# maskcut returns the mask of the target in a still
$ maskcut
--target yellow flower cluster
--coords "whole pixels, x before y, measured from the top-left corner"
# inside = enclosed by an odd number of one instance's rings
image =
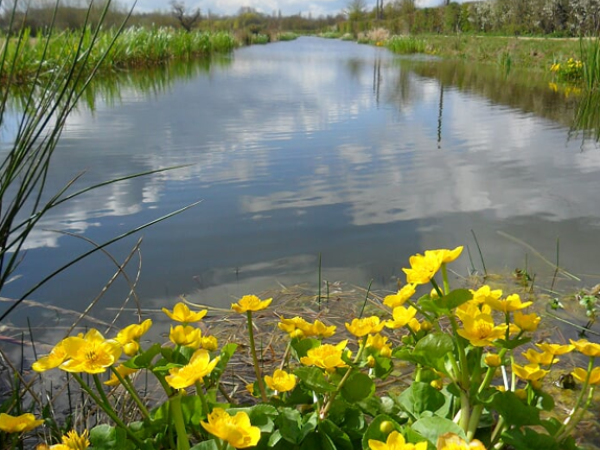
[[[311,324],[304,319],[298,316],[289,319],[285,319],[283,316],[278,324],[278,328],[287,333],[288,333],[291,338],[306,338],[310,337],[327,338],[333,336],[337,326],[327,326],[319,320],[315,320],[315,322]]]

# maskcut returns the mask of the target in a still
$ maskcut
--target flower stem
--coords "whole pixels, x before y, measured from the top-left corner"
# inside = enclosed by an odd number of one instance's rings
[[[254,369],[262,400],[265,404],[267,401],[266,391],[265,389],[264,382],[258,362],[255,345],[252,320],[252,312],[247,310],[248,329],[250,344],[250,348],[253,360]]]
[[[181,408],[181,391],[179,392],[169,399],[172,418],[174,422],[177,435],[177,450],[189,450],[190,446]]]
[[[71,374],[79,384],[81,387],[104,412],[121,428],[125,431],[130,439],[136,444],[138,448],[147,448],[144,444],[115,413],[107,399],[103,391],[102,385],[97,375],[93,375],[97,387],[101,393],[101,395],[104,399],[97,396],[78,374],[73,372]]]
[[[206,397],[204,394],[203,388],[202,384],[198,381],[195,382],[197,396],[200,398],[204,414],[208,415],[210,411],[208,405]]]
[[[583,408],[581,406],[585,394],[588,390],[591,374],[594,364],[594,357],[590,357],[589,359],[586,378],[571,414],[566,419],[557,432],[556,437],[559,442],[565,439],[571,432],[581,419],[590,402],[591,396],[593,393],[593,386],[589,389],[588,398]]]
[[[141,413],[144,417],[146,419],[150,417],[149,412],[144,404],[139,397],[136,391],[131,382],[127,377],[123,377],[112,365],[110,368],[117,378],[122,386],[123,385],[137,405]]]

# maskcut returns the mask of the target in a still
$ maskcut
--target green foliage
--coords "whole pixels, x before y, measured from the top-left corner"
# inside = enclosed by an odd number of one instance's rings
[[[406,54],[421,53],[425,53],[426,49],[426,45],[424,40],[416,37],[410,36],[392,36],[386,43],[387,48],[395,53]]]

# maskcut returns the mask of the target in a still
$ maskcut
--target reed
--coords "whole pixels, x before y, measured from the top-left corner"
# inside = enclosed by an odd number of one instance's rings
[[[387,48],[396,53],[403,54],[426,53],[427,47],[426,41],[422,39],[412,36],[399,36],[395,35],[388,39],[386,43]]]
[[[146,28],[134,27],[122,30],[112,29],[94,32],[91,27],[87,27],[82,31],[68,31],[36,38],[31,38],[29,29],[24,29],[18,38],[9,38],[5,35],[0,37],[0,41],[4,42],[4,58],[0,61],[1,82],[6,83],[6,76],[11,73],[11,83],[26,84],[39,72],[39,78],[49,79],[60,67],[73,64],[81,55],[80,44],[85,50],[86,67],[97,67],[102,60],[102,71],[119,70],[125,68],[158,65],[173,59],[187,59],[219,53],[229,52],[237,46],[237,42],[229,33],[219,32],[195,32],[175,31],[164,28]]]
[[[584,87],[589,91],[600,88],[600,36],[592,39],[580,39],[580,46],[581,60],[583,63],[583,79]]]

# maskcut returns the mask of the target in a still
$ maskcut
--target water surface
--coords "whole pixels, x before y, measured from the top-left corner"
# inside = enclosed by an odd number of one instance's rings
[[[225,306],[239,295],[308,281],[316,289],[319,255],[322,260],[322,279],[366,287],[371,280],[377,289],[393,289],[410,255],[431,248],[469,245],[474,263],[465,255],[453,268],[466,275],[471,267],[482,270],[471,230],[476,232],[489,271],[508,271],[525,265],[543,281],[554,272],[532,249],[553,262],[559,237],[561,266],[582,278],[581,285],[594,285],[600,272],[598,257],[600,225],[600,153],[595,144],[569,132],[575,101],[549,89],[547,82],[502,75],[498,69],[392,55],[384,49],[345,42],[305,37],[295,41],[240,49],[222,60],[197,65],[173,66],[152,74],[102,82],[68,121],[53,163],[50,190],[57,189],[76,174],[85,171],[79,186],[133,173],[180,165],[185,167],[116,184],[93,192],[47,215],[28,242],[28,251],[17,280],[8,285],[3,295],[16,297],[53,268],[91,247],[86,241],[55,232],[66,231],[100,242],[201,199],[201,204],[109,249],[121,261],[141,236],[142,269],[136,292],[147,309],[170,305],[181,295],[203,303]],[[82,311],[116,270],[106,256],[98,255],[64,273],[35,294],[38,301]],[[120,279],[102,300],[105,307],[121,303],[129,289]],[[129,266],[132,278],[137,270],[137,256]],[[521,239],[531,249],[510,239],[507,235]]]

